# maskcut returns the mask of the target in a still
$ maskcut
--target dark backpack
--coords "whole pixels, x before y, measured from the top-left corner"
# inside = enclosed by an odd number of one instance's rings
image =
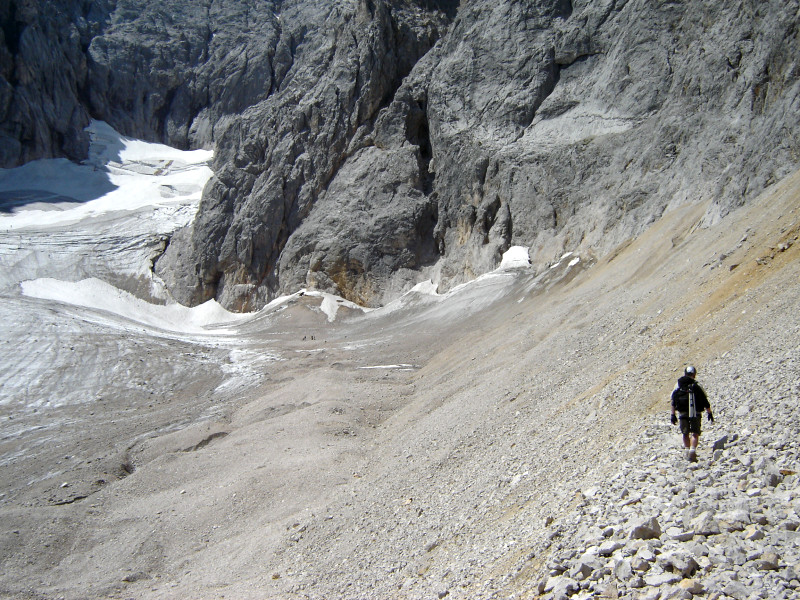
[[[679,387],[674,390],[672,396],[672,403],[674,408],[679,412],[684,414],[689,413],[690,407],[690,395],[694,394],[691,384],[686,387]]]

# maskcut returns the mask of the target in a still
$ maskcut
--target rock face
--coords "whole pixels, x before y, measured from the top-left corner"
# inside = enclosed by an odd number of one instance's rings
[[[102,10],[102,2],[95,3],[84,12],[83,1],[67,0],[59,3],[55,11],[52,2],[0,2],[0,134],[0,168],[12,167],[34,159],[64,156],[76,160],[84,157],[88,151],[88,134],[83,131],[90,119],[84,96],[89,64],[84,49],[96,33],[107,12]]]
[[[409,141],[379,151],[374,144],[375,121],[418,60],[430,50],[446,23],[446,10],[423,11],[410,3],[360,3],[344,6],[303,2],[281,12],[275,55],[264,58],[277,78],[271,93],[227,126],[217,139],[216,176],[207,189],[195,226],[172,242],[157,269],[180,302],[197,303],[215,296],[227,306],[243,309],[261,306],[277,291],[306,284],[336,292],[367,305],[381,300],[380,288],[398,268],[417,268],[435,260],[432,231],[436,221],[436,202],[431,199],[429,181],[419,175],[426,157]]]
[[[310,285],[367,305],[381,304],[426,275],[446,288],[493,268],[510,245],[529,246],[533,263],[542,270],[566,250],[605,252],[641,230],[667,210],[689,202],[711,202],[705,221],[711,223],[796,168],[799,161],[798,1],[759,2],[531,1],[384,0],[190,3],[178,0],[126,2],[75,2],[54,13],[47,2],[5,3],[0,57],[3,165],[56,154],[78,157],[86,146],[82,129],[89,117],[104,119],[122,132],[183,147],[215,146],[215,171],[194,224],[174,237],[155,269],[180,302],[192,304],[214,297],[235,309],[257,308],[277,294]]]

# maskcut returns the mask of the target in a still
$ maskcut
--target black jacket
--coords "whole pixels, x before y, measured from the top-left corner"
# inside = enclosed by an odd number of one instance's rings
[[[685,414],[689,412],[689,391],[693,391],[695,398],[695,407],[698,415],[705,410],[710,409],[710,405],[705,392],[701,386],[690,376],[685,375],[679,378],[676,389],[672,392],[672,407],[677,412]]]

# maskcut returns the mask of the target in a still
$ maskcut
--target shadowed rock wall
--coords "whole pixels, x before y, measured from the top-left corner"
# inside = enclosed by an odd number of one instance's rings
[[[108,14],[109,2],[82,2],[78,0],[56,2],[1,0],[0,5],[0,168],[12,167],[40,158],[65,157],[75,160],[83,159],[88,151],[88,134],[83,131],[90,121],[86,98],[86,87],[88,72],[87,45],[100,30]]]
[[[641,231],[669,208],[712,200],[705,222],[713,222],[800,165],[797,0],[715,3],[636,0],[437,1],[331,0],[188,2],[178,0],[58,3],[60,12],[41,9],[56,2],[0,2],[3,42],[0,48],[3,165],[9,166],[35,157],[61,155],[79,158],[86,145],[82,127],[89,117],[106,120],[124,133],[181,147],[215,146],[214,171],[194,224],[175,235],[155,269],[178,300],[189,305],[213,298],[236,310],[256,309],[276,295],[310,285],[367,305],[381,304],[428,276],[445,289],[495,267],[509,245],[529,246],[535,268],[542,270],[567,250],[602,253]]]

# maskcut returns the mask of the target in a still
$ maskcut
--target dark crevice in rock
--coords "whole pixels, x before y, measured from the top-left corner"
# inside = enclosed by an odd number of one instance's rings
[[[460,0],[419,0],[418,4],[425,9],[438,11],[447,16],[447,19],[451,21],[456,17],[460,3]]]
[[[419,156],[418,160],[420,176],[421,190],[424,194],[429,196],[433,192],[434,174],[430,169],[430,164],[433,158],[433,153],[426,104],[416,101],[410,108],[406,118],[406,139],[412,144],[417,146],[419,150]]]
[[[557,77],[560,77],[560,72],[564,70],[586,61],[591,57],[598,55],[600,52],[587,52],[583,53],[578,53],[568,58],[561,58],[563,59],[556,58],[555,63],[557,67]]]
[[[161,106],[155,110],[156,130],[157,137],[167,142],[167,121],[171,112],[176,94],[176,87],[168,90]]]
[[[439,247],[436,238],[435,233],[438,220],[438,204],[435,197],[432,197],[423,214],[417,223],[417,232],[418,238],[421,242],[417,255],[417,262],[419,266],[426,266],[434,264],[440,258]]]
[[[476,216],[476,222],[479,227],[479,231],[483,234],[483,243],[485,244],[489,242],[489,233],[495,223],[501,204],[500,198],[496,195],[494,198],[482,204]]]
[[[554,8],[554,16],[561,19],[565,20],[569,18],[573,13],[574,8],[571,0],[561,0]]]
[[[13,0],[8,2],[4,11],[0,12],[0,22],[2,22],[2,29],[5,41],[5,45],[12,56],[17,56],[19,49],[19,43],[24,24],[17,20],[17,2]]]

